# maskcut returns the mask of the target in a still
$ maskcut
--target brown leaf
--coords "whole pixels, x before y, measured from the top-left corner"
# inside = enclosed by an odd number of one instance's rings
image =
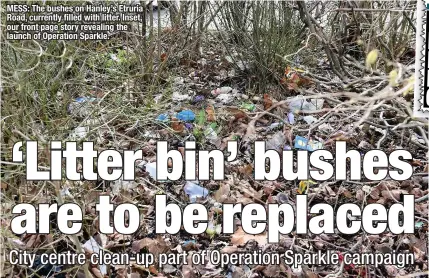
[[[208,105],[205,110],[207,114],[207,121],[212,122],[216,121],[215,113],[214,108],[212,105]]]
[[[328,145],[336,143],[334,142],[336,141],[344,141],[349,142],[351,139],[350,135],[346,133],[343,131],[339,131],[333,134],[332,134],[328,140],[326,140],[324,145]]]
[[[167,59],[168,55],[166,53],[162,53],[160,57],[162,62],[165,62]]]
[[[298,89],[298,85],[297,83],[289,82],[287,83],[285,84],[287,84],[287,88],[292,91],[294,91]]]
[[[387,200],[383,197],[381,198],[375,203],[380,204],[386,205],[385,204],[387,203]]]
[[[377,200],[379,199],[380,193],[379,189],[377,187],[373,187],[375,188],[372,188],[370,195],[371,198]]]
[[[414,187],[415,186],[413,181],[411,180],[405,180],[401,182],[400,187],[405,189],[410,188],[408,189],[413,189]]]
[[[146,238],[133,242],[132,246],[132,250],[136,252],[140,252],[141,249],[145,248],[156,257],[160,256],[159,255],[159,254],[167,252],[170,248],[169,247],[161,236],[158,236],[156,239]]]
[[[271,99],[271,98],[268,94],[264,94],[263,98],[264,110],[266,110],[270,108],[272,106],[273,102]]]
[[[302,75],[298,83],[299,86],[306,86],[312,84],[313,82],[312,80],[303,76]]]
[[[8,186],[8,184],[2,181],[0,181],[0,189],[3,190],[7,190]]]
[[[188,252],[192,250],[199,250],[199,249],[198,245],[194,242],[190,241],[183,245],[183,250]]]
[[[232,246],[226,246],[223,248],[221,250],[222,253],[231,254],[237,252],[238,249],[236,245],[235,247],[234,245]]]
[[[239,182],[239,189],[243,194],[246,197],[260,199],[263,195],[263,191],[257,191],[246,181],[243,180]],[[239,201],[241,201],[240,199]]]
[[[351,192],[346,189],[341,193],[345,196],[345,197],[351,199],[349,198],[353,198],[353,196]]]
[[[178,118],[173,117],[171,121],[171,126],[174,131],[178,133],[182,133],[184,130],[184,124],[177,119]]]
[[[407,194],[407,192],[403,190],[397,189],[393,190],[385,190],[381,192],[382,195],[385,199],[395,201],[399,201],[400,199],[401,194]]]
[[[239,173],[250,176],[253,174],[253,168],[252,164],[248,164],[244,166],[239,168]]]
[[[246,119],[248,117],[246,113],[240,110],[239,110],[235,112],[233,121],[237,121],[241,119]]]
[[[216,201],[221,203],[226,200],[230,192],[230,185],[227,183],[222,183],[220,187],[214,194],[214,198]]]
[[[150,265],[149,268],[150,273],[157,275],[158,275],[158,271],[154,265]]]
[[[246,244],[247,242],[251,240],[255,240],[260,246],[267,244],[267,234],[265,233],[257,235],[254,235],[248,234],[243,231],[242,227],[239,227],[235,233],[231,236],[231,243],[238,246]]]
[[[105,95],[103,91],[102,90],[98,88],[93,88],[95,89],[90,90],[90,94],[95,97],[97,98],[101,98]]]
[[[423,165],[422,161],[415,159],[411,161],[411,165],[416,167],[419,166],[423,166],[424,164]]]

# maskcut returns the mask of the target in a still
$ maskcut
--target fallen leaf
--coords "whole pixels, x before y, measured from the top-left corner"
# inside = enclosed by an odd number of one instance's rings
[[[8,184],[2,181],[0,181],[0,189],[3,190],[7,190],[8,186]]]
[[[232,121],[238,121],[238,120],[247,118],[247,114],[244,112],[240,110],[239,110],[237,111],[236,111],[234,115],[234,120]]]
[[[178,120],[179,119],[173,117],[171,121],[171,126],[174,131],[178,133],[182,133],[184,130],[184,124]]]
[[[95,88],[91,90],[90,89],[90,94],[95,97],[98,98],[102,98],[104,96],[104,92],[100,89],[99,88]]]
[[[345,189],[345,190],[342,191],[343,196],[346,196],[344,197],[351,199],[349,198],[353,198],[353,196],[351,192]]]
[[[243,231],[242,227],[239,227],[235,233],[231,236],[231,243],[237,246],[245,245],[248,241],[253,240],[254,240],[261,246],[267,244],[267,237],[266,233],[255,235],[248,234]]]
[[[259,199],[262,198],[263,194],[263,190],[257,191],[246,181],[240,181],[239,184],[239,189],[243,194],[246,197]]]
[[[183,250],[187,251],[188,252],[192,250],[199,250],[199,248],[195,241],[188,241],[183,244]]]
[[[167,54],[166,53],[162,53],[160,57],[162,62],[165,62],[167,59]]]
[[[264,110],[267,110],[272,106],[273,102],[268,94],[264,94],[263,99]]]
[[[219,189],[215,192],[213,196],[216,201],[221,203],[228,198],[228,196],[230,192],[230,185],[227,183],[222,183]]]
[[[223,248],[221,250],[222,253],[231,254],[237,252],[238,249],[236,245],[235,247],[234,245],[232,246],[226,246]]]
[[[291,82],[289,83],[285,83],[287,84],[287,88],[291,91],[296,91],[298,88],[298,84]]]
[[[216,121],[215,113],[214,109],[212,105],[210,105],[206,107],[207,119],[207,121],[212,122]]]
[[[393,190],[385,190],[381,192],[382,196],[386,199],[394,201],[399,201],[402,194],[407,194],[407,192],[403,190],[397,189]]]
[[[373,187],[375,188],[372,188],[370,193],[370,197],[375,200],[378,200],[380,195],[380,191],[379,191],[378,187]]]
[[[302,86],[306,86],[312,84],[313,82],[312,80],[303,76],[301,76],[299,80],[299,81],[298,85],[302,87]]]
[[[251,176],[253,173],[253,168],[252,164],[248,164],[244,166],[239,168],[238,170],[240,174]]]
[[[138,251],[139,253],[141,249],[145,248],[156,257],[160,256],[158,255],[166,252],[170,249],[162,237],[158,236],[158,237],[154,239],[148,238],[144,238],[140,240],[133,242],[132,246],[132,250],[137,253]]]
[[[416,167],[418,166],[422,166],[424,165],[422,161],[415,159],[411,161],[411,165]]]
[[[158,271],[154,265],[150,265],[149,267],[149,271],[153,274],[158,275]]]

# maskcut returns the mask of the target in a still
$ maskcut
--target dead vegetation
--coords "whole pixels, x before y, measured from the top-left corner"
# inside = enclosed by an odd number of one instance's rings
[[[415,1],[377,2],[373,1],[309,2],[272,2],[252,1],[211,3],[201,2],[182,2],[179,7],[167,2],[171,25],[160,27],[162,18],[152,11],[150,3],[145,23],[134,27],[132,32],[118,34],[107,42],[25,42],[1,41],[2,77],[1,225],[2,233],[2,277],[348,277],[427,277],[428,179],[428,125],[426,120],[412,117],[412,106],[414,79]],[[325,202],[337,207],[343,203],[353,203],[361,207],[374,202],[388,206],[400,201],[403,194],[413,194],[417,200],[415,210],[416,234],[395,235],[387,231],[381,237],[360,232],[356,235],[332,234],[283,235],[279,244],[268,244],[265,235],[247,235],[239,227],[233,235],[220,235],[221,215],[220,203],[292,203],[296,194],[307,194],[310,204]],[[68,266],[60,265],[11,266],[3,257],[12,249],[25,250],[40,254],[50,252],[96,252],[98,247],[113,253],[179,253],[183,251],[218,250],[225,253],[248,251],[314,253],[318,251],[393,252],[412,253],[416,264],[400,268],[392,264],[379,267],[347,265],[304,265],[296,269],[286,265],[232,265],[222,268],[212,265],[176,265],[143,267],[137,264]],[[279,180],[258,182],[253,179],[253,141],[264,139],[273,150],[296,149],[297,140],[307,139],[312,147],[332,150],[335,141],[346,141],[349,148],[363,152],[377,148],[389,153],[396,149],[408,149],[413,155],[414,176],[409,180],[400,182],[387,179],[382,181],[332,181],[317,183]],[[39,164],[45,169],[50,167],[47,143],[52,140],[94,141],[99,152],[107,148],[143,150],[145,159],[136,166],[138,178],[134,182],[119,181],[110,183],[85,181],[37,182],[25,180],[25,165],[11,162],[12,144],[24,140],[39,140]],[[152,178],[156,156],[156,139],[169,141],[171,148],[183,150],[185,140],[196,140],[199,149],[225,149],[227,140],[237,140],[240,146],[239,159],[233,163],[226,163],[226,180],[202,182],[186,186],[186,181],[160,183]],[[12,206],[20,202],[49,203],[75,202],[84,209],[84,230],[76,236],[60,235],[53,218],[51,234],[15,236],[9,229]],[[198,237],[184,232],[174,235],[154,235],[154,198],[159,193],[167,194],[169,200],[182,206],[192,201],[202,202],[210,211],[209,229]],[[138,206],[142,214],[141,229],[133,235],[103,235],[98,232],[94,205],[100,195],[109,195],[115,204],[130,202]],[[190,120],[179,112],[191,111],[196,119]]]

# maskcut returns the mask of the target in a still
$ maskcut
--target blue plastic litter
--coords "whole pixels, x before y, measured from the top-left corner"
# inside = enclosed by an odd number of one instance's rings
[[[201,102],[204,101],[205,97],[204,99],[204,96],[200,95],[199,95],[195,96],[195,97],[193,101],[195,103]]]
[[[199,186],[199,185],[189,181],[187,181],[183,189],[184,189],[185,192],[189,197],[191,201],[191,202],[195,202],[197,197],[201,197],[205,198],[208,194],[209,193],[207,189],[203,187]]]
[[[289,123],[290,124],[294,125],[293,124],[295,123],[294,114],[290,112],[287,114],[287,119]]]
[[[296,136],[295,139],[295,143],[294,148],[299,149],[307,150],[309,151],[313,151],[324,148],[323,147],[323,144],[320,142],[311,140],[307,140],[306,138],[300,136]]]
[[[184,124],[186,129],[191,130],[193,130],[193,124],[189,123],[186,123]]]
[[[92,98],[84,97],[77,97],[75,100],[75,102],[80,103],[88,102],[92,102],[96,100],[96,98],[90,97]]]
[[[97,101],[97,98],[91,97],[77,97],[68,105],[67,110],[69,113],[77,115],[83,117],[87,116],[90,112],[91,109],[90,109],[89,105],[94,102]]]
[[[169,118],[168,114],[160,114],[157,118],[156,120],[158,121],[165,122],[169,120]]]
[[[176,118],[182,121],[189,122],[194,121],[195,119],[195,113],[190,110],[184,110],[178,113],[177,112]]]
[[[183,244],[184,246],[188,244],[196,244],[196,241],[194,240],[186,240]]]

